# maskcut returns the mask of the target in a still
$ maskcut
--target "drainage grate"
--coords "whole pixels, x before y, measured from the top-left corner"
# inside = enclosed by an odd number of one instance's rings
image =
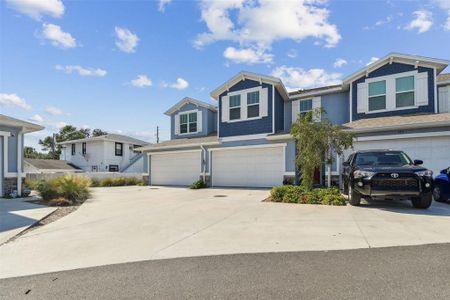
[[[222,197],[227,197],[227,195],[214,195],[214,197],[219,197],[217,198]]]

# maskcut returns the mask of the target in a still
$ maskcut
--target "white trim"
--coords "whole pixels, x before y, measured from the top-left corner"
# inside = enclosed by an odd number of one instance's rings
[[[5,174],[4,173],[4,178],[16,178],[18,175],[18,173],[16,172],[9,172]],[[21,173],[20,175],[23,179],[24,177],[25,179],[26,175],[25,173]]]
[[[265,117],[261,113],[262,101],[269,101],[262,99],[263,94],[262,92],[264,88],[263,86],[258,86],[256,87],[250,88],[232,92],[227,93],[226,97],[227,96],[229,100],[228,111],[229,111],[228,116],[228,120],[221,122],[226,123],[233,123],[242,122],[261,119]],[[247,113],[249,105],[247,103],[247,94],[253,92],[257,91],[259,92],[259,103],[257,104],[260,109],[259,108],[259,113],[257,117],[248,118],[248,113]],[[240,108],[240,118],[231,120],[230,115],[230,110],[236,108]],[[232,107],[230,105],[230,101],[232,96],[237,96],[238,94],[240,97],[240,105]],[[273,103],[274,106],[274,100]]]
[[[275,88],[273,84],[272,87],[272,134],[275,133]],[[283,126],[284,128],[284,125]]]
[[[275,143],[273,144],[253,145],[243,146],[227,147],[213,148],[209,148],[208,150],[209,152],[216,151],[225,151],[236,150],[247,149],[260,148],[264,148],[287,147],[287,144],[285,143]]]
[[[352,95],[353,87],[353,83],[350,83],[350,98],[349,96],[350,101],[349,106],[350,104],[349,110],[350,114],[350,118],[349,119],[351,123],[353,119],[352,113],[353,115],[353,99]]]
[[[294,139],[292,135],[288,133],[286,134],[275,135],[273,136],[269,135],[265,138],[268,140],[289,140]]]
[[[217,109],[215,106],[193,98],[185,97],[165,112],[164,114],[169,116],[178,111],[185,105],[188,104],[192,104],[198,107],[202,107],[210,110],[215,112]]]
[[[23,137],[22,128],[17,135],[17,193],[20,197],[22,194],[22,158],[23,146],[22,139]]]
[[[250,140],[263,139],[267,137],[269,135],[266,133],[262,134],[244,135],[225,137],[219,138],[219,141],[222,142],[230,142],[235,141]]]
[[[199,121],[198,115],[199,110],[197,109],[193,109],[195,110],[183,111],[178,113],[175,117],[180,119],[181,115],[188,115],[187,126],[187,128],[188,132],[184,133],[181,133],[181,124],[179,120],[178,124],[179,128],[178,130],[178,134],[176,134],[180,136],[191,135],[196,134],[200,132],[198,129],[199,129],[198,122],[199,124],[198,119]],[[194,132],[189,132],[189,115],[189,114],[194,113],[196,113],[197,114],[196,121],[196,131]],[[176,122],[175,123],[176,125]]]
[[[8,171],[8,137],[4,137],[3,150],[4,148],[4,157],[3,162],[4,166],[4,173],[3,171],[4,177],[9,177],[7,176],[9,172]]]
[[[196,152],[200,152],[203,150],[199,149],[191,149],[193,150],[188,150],[172,151],[168,151],[154,152],[148,153],[149,156],[154,155],[162,155],[166,154],[183,153]]]
[[[393,125],[385,126],[381,126],[362,128],[344,129],[344,131],[348,131],[356,133],[372,132],[383,131],[393,130],[406,129],[428,128],[440,127],[444,126],[448,126],[450,125],[450,121],[446,120],[448,121],[442,121],[426,122],[411,124],[412,123],[407,124]]]
[[[435,113],[438,113],[438,104],[439,106],[438,97],[437,82],[437,71],[435,67],[433,69],[433,74],[434,92],[434,109]]]
[[[11,136],[11,133],[10,132],[0,131],[0,136],[7,136],[7,137]]]
[[[285,171],[284,174],[286,176],[295,176],[295,171]]]
[[[221,143],[218,141],[216,142],[211,142],[199,143],[185,144],[173,145],[157,147],[152,148],[148,148],[140,150],[142,152],[149,152],[153,151],[157,152],[160,150],[170,149],[177,148],[181,148],[196,147],[201,145],[205,146],[212,145],[217,145]]]
[[[399,139],[412,138],[433,137],[439,137],[450,136],[450,131],[441,131],[440,132],[436,132],[414,133],[406,134],[384,135],[375,136],[363,137],[359,137],[355,138],[356,143],[357,142],[371,141],[386,140],[392,140]]]
[[[366,79],[365,82],[368,83],[376,82],[386,80],[394,79],[402,77],[414,76],[414,75],[418,74],[418,71],[416,70],[412,71],[409,71],[400,73],[396,73],[382,76],[370,78]],[[387,85],[386,88],[387,90]]]

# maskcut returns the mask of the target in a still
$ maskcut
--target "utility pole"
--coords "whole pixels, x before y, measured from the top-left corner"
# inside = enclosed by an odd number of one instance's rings
[[[156,133],[156,141],[158,145],[159,142],[159,126],[157,126]]]

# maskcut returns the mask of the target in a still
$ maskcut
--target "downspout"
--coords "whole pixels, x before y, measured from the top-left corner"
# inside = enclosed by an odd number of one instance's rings
[[[22,139],[23,135],[22,133],[22,129],[18,132],[17,137],[17,192],[18,196],[22,196],[22,160],[23,152],[22,154],[23,143]]]
[[[202,179],[205,184],[206,182],[205,183],[206,179],[206,150],[203,145],[200,145],[200,147],[202,150],[202,157],[203,155],[202,162]]]

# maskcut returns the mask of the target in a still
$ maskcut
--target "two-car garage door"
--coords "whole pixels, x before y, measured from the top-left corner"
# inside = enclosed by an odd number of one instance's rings
[[[194,151],[182,151],[166,153],[151,154],[151,169],[150,176],[152,185],[175,185],[186,186],[191,184],[200,178],[201,158],[201,150],[196,150]]]
[[[212,186],[219,186],[248,187],[269,187],[282,184],[284,171],[284,147],[280,146],[275,146],[271,147],[255,147],[238,149],[234,148],[227,149],[223,148],[211,151],[212,179]]]

